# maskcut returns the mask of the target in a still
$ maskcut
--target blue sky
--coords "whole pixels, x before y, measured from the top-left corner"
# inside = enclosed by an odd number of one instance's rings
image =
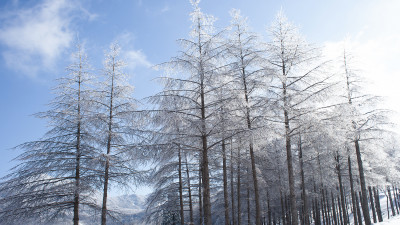
[[[135,87],[135,97],[142,98],[157,92],[157,84],[150,80],[162,74],[150,68],[153,65],[164,62],[176,54],[179,49],[176,40],[187,37],[190,29],[189,13],[192,9],[188,0],[80,0],[1,0],[0,5],[0,143],[0,176],[6,175],[14,163],[9,161],[20,153],[10,148],[27,141],[36,140],[46,132],[46,122],[31,115],[47,109],[46,104],[53,98],[52,89],[55,79],[66,74],[65,68],[70,62],[70,57],[76,37],[85,44],[92,65],[96,68],[101,68],[103,53],[110,43],[117,40],[122,46],[123,54],[129,65],[127,70],[132,76],[132,83]],[[229,23],[229,10],[233,8],[240,9],[243,15],[249,17],[249,22],[254,31],[266,36],[266,28],[272,21],[277,12],[282,8],[290,20],[301,27],[301,31],[308,41],[322,46],[326,55],[336,57],[342,51],[343,41],[347,37],[346,43],[356,56],[363,74],[370,82],[368,86],[373,93],[387,96],[386,106],[400,112],[399,69],[400,50],[399,1],[391,0],[352,0],[328,0],[324,1],[310,0],[245,0],[202,0],[200,6],[204,12],[211,14],[218,18],[216,27],[226,27]],[[399,122],[399,116],[395,115],[392,120]]]

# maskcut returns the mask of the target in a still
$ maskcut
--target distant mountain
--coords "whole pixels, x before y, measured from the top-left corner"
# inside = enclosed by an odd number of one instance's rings
[[[146,196],[140,195],[133,194],[129,195],[125,195],[113,197],[109,197],[108,206],[110,210],[114,210],[119,212],[122,214],[120,219],[121,219],[122,224],[131,225],[139,225],[143,224],[141,221],[145,214],[145,206]],[[109,223],[107,224],[114,224],[114,223]],[[115,223],[116,225],[121,223]]]
[[[120,224],[129,225],[145,225],[141,221],[145,214],[145,206],[146,196],[133,194],[128,195],[123,195],[119,196],[109,197],[107,203],[107,209],[120,213],[118,218],[119,222],[114,220],[108,216],[107,220],[107,224],[112,225],[122,225]],[[81,215],[81,225],[100,224],[100,212],[96,212],[88,210],[84,210]],[[99,206],[101,206],[102,200],[102,195],[99,193],[95,195]]]
[[[123,195],[119,196],[109,197],[107,203],[107,208],[112,211],[115,211],[119,213],[118,220],[114,219],[107,215],[107,224],[110,225],[149,225],[141,222],[145,214],[145,206],[146,196],[133,194],[128,195]],[[80,225],[85,225],[100,224],[101,211],[96,211],[86,208],[82,205],[80,216]],[[102,193],[96,193],[95,196],[98,205],[101,207],[102,203]],[[57,224],[71,224],[72,217],[65,220],[57,222]]]
[[[147,196],[143,195],[130,194],[128,195],[124,195],[118,196],[108,197],[107,206],[108,210],[114,211],[119,213],[118,222],[107,216],[107,224],[110,225],[146,225],[140,221],[145,217],[145,204]],[[80,225],[85,225],[100,224],[101,210],[94,210],[84,206],[85,205],[80,205]],[[71,224],[73,216],[72,208],[65,217],[57,219],[57,221],[46,223],[42,221],[35,221],[37,220],[32,218],[25,221],[24,222],[25,225],[33,225],[37,224],[46,225],[54,225],[52,224],[61,225],[67,225]],[[92,195],[97,205],[101,208],[102,204],[102,192],[97,192]],[[5,196],[0,195],[0,199]],[[0,204],[0,210],[2,207]],[[0,220],[0,224],[4,224],[1,222]]]
[[[145,207],[146,196],[140,195],[132,194],[130,195],[125,195],[113,197],[110,197],[108,203],[108,208],[112,210],[116,210],[124,214],[130,215],[139,213],[143,211]]]

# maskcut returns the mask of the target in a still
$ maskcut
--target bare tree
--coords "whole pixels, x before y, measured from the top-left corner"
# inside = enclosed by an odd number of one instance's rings
[[[184,103],[182,108],[174,112],[181,117],[191,129],[182,129],[186,132],[186,136],[194,139],[190,147],[194,151],[199,152],[199,156],[201,177],[202,199],[202,203],[200,207],[204,215],[204,223],[208,225],[212,224],[211,217],[210,182],[209,159],[209,150],[222,141],[211,142],[211,137],[217,133],[216,118],[218,107],[221,102],[214,97],[219,88],[214,81],[219,72],[219,65],[217,59],[222,51],[218,44],[216,35],[213,26],[214,18],[201,12],[197,1],[192,2],[194,10],[191,14],[192,26],[192,30],[190,34],[190,39],[180,39],[183,49],[180,54],[169,62],[164,64],[166,70],[175,74],[180,73],[181,77],[173,77],[163,78],[168,81],[166,88],[161,95],[182,99]],[[188,76],[181,76],[183,74]]]
[[[363,163],[361,147],[361,141],[365,140],[377,139],[379,132],[383,131],[382,125],[387,124],[386,110],[377,109],[376,104],[379,99],[378,97],[365,94],[363,94],[360,88],[360,80],[359,78],[349,64],[348,56],[344,50],[343,57],[343,63],[345,78],[345,84],[347,100],[346,113],[345,121],[348,125],[348,140],[354,144],[355,152],[357,159],[361,190],[361,194],[360,198],[365,224],[370,225],[371,223],[371,219],[369,214],[368,201],[368,194],[366,186],[366,181]],[[351,164],[349,155],[349,166]]]
[[[318,51],[303,40],[299,34],[297,28],[289,22],[282,12],[280,12],[270,30],[272,41],[268,44],[269,62],[274,71],[277,83],[270,86],[276,95],[276,105],[280,108],[284,116],[279,118],[283,119],[287,161],[291,211],[292,215],[292,219],[291,223],[297,225],[298,223],[298,217],[295,188],[295,182],[292,151],[292,137],[298,134],[299,130],[303,126],[299,120],[304,115],[315,111],[315,107],[312,107],[312,102],[318,100],[318,96],[324,92],[329,86],[325,83],[328,78],[319,78],[316,76],[320,71],[324,63],[319,62],[318,57]]]
[[[36,114],[40,118],[48,119],[51,128],[42,139],[37,141],[28,142],[16,147],[26,150],[17,159],[23,162],[12,169],[12,173],[5,177],[0,186],[1,195],[5,197],[0,200],[2,207],[0,214],[1,220],[10,224],[28,221],[50,221],[61,219],[73,214],[73,223],[78,225],[79,221],[80,206],[88,206],[92,208],[97,208],[95,202],[92,197],[96,183],[97,174],[94,169],[94,159],[97,154],[94,144],[94,138],[91,121],[94,91],[90,81],[91,77],[90,73],[91,69],[82,45],[77,44],[77,51],[73,54],[74,62],[67,68],[68,76],[59,79],[59,84],[55,89],[57,96],[50,104],[51,110]]]
[[[232,32],[229,39],[227,41],[227,54],[231,59],[232,74],[235,93],[232,93],[237,97],[236,101],[238,114],[240,115],[242,122],[238,124],[244,124],[243,129],[247,131],[248,136],[249,150],[254,191],[255,196],[256,218],[256,224],[261,225],[261,214],[260,197],[257,170],[255,161],[254,138],[254,133],[257,131],[255,125],[257,117],[256,112],[260,111],[259,109],[260,105],[258,101],[261,87],[265,87],[262,85],[264,78],[261,56],[263,52],[258,41],[258,37],[250,32],[247,23],[246,18],[243,18],[238,10],[232,10],[231,13],[232,18],[231,25]],[[240,129],[237,124],[236,129]]]
[[[142,174],[137,169],[137,162],[140,157],[140,150],[137,146],[141,137],[140,123],[137,117],[136,107],[137,103],[132,97],[133,87],[129,85],[129,77],[124,73],[123,68],[126,64],[120,58],[120,47],[115,43],[110,45],[109,52],[106,52],[104,64],[104,79],[100,84],[97,104],[98,108],[96,115],[96,121],[99,143],[99,147],[106,151],[101,156],[100,162],[105,172],[101,175],[103,183],[103,197],[101,219],[101,224],[105,225],[107,217],[107,200],[109,185],[109,181],[114,181],[119,185],[131,185],[130,181],[135,182],[140,181]]]

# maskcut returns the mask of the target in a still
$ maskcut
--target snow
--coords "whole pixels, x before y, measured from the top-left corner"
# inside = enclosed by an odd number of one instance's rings
[[[384,221],[380,223],[376,223],[376,224],[383,225],[400,225],[400,215],[396,215],[398,216],[392,217],[388,220]]]
[[[390,205],[389,206],[389,216],[390,218],[388,220],[388,205],[387,198],[385,194],[381,189],[379,195],[379,200],[381,208],[382,214],[383,222],[379,223],[379,222],[372,224],[381,225],[400,225],[400,215],[397,215],[393,217],[391,212]],[[350,224],[354,225],[353,216],[353,215],[350,211],[349,214]],[[372,218],[372,212],[370,207],[370,210],[371,222],[373,221]]]

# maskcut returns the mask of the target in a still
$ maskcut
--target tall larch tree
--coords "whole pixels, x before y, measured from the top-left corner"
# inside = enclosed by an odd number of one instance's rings
[[[4,180],[0,186],[1,195],[6,196],[0,200],[2,207],[0,214],[1,220],[11,224],[28,221],[35,222],[60,221],[73,214],[73,224],[79,224],[79,214],[82,210],[81,206],[86,206],[97,209],[93,196],[94,188],[97,184],[97,174],[94,169],[93,160],[97,155],[91,121],[93,115],[94,95],[90,72],[91,68],[84,50],[81,45],[77,43],[76,51],[72,56],[74,61],[67,69],[69,75],[58,79],[58,85],[55,89],[56,97],[51,103],[48,111],[36,114],[39,118],[48,119],[51,128],[42,139],[25,143],[16,147],[25,150],[17,159],[21,161]]]
[[[348,145],[349,151],[354,148],[357,161],[360,182],[361,192],[360,198],[365,225],[370,225],[371,221],[368,204],[368,195],[364,167],[363,162],[364,162],[361,148],[364,141],[364,149],[367,149],[367,145],[366,140],[378,139],[380,133],[384,130],[384,126],[388,124],[387,114],[387,110],[377,108],[377,103],[380,99],[379,97],[363,93],[360,85],[361,81],[350,65],[348,55],[345,50],[343,53],[343,66],[345,78],[346,99],[347,101],[344,120],[348,125],[348,139],[351,144]],[[351,164],[350,155],[350,151],[349,153],[348,163],[350,168]],[[355,147],[351,147],[352,144]]]
[[[261,225],[261,210],[259,185],[256,164],[256,159],[254,146],[254,133],[258,131],[254,125],[257,121],[255,121],[257,117],[256,113],[260,111],[259,108],[260,91],[264,85],[265,76],[262,64],[262,60],[263,50],[261,49],[261,45],[257,36],[249,31],[249,28],[247,24],[247,19],[242,17],[239,10],[232,10],[231,13],[232,20],[230,29],[231,33],[228,39],[227,50],[227,54],[230,59],[232,78],[232,83],[233,89],[237,91],[233,93],[236,98],[237,108],[238,113],[235,113],[240,116],[242,121],[240,124],[244,125],[242,130],[247,130],[246,136],[248,136],[248,146],[250,158],[251,170],[255,198],[256,218],[256,224]],[[236,129],[240,129],[237,124]]]
[[[283,120],[284,128],[284,134],[287,162],[290,199],[291,224],[298,225],[298,215],[295,186],[295,176],[293,160],[292,143],[293,137],[298,135],[300,130],[302,130],[301,117],[316,110],[312,103],[318,100],[318,96],[322,94],[329,86],[326,81],[328,77],[321,76],[321,70],[325,64],[318,60],[319,54],[317,49],[308,44],[300,35],[297,27],[290,23],[281,11],[278,15],[270,30],[271,41],[268,43],[269,63],[274,72],[273,73],[276,78],[276,83],[271,85],[271,91],[277,95],[274,97],[277,105],[282,113],[279,117]]]
[[[104,151],[101,155],[100,162],[104,171],[101,175],[103,183],[103,195],[101,221],[102,225],[106,225],[108,211],[107,206],[107,198],[109,190],[110,181],[114,181],[118,185],[133,185],[129,182],[138,182],[141,178],[142,174],[137,168],[137,163],[141,156],[139,145],[141,133],[138,117],[138,114],[136,110],[137,102],[133,97],[133,88],[130,84],[129,77],[122,69],[127,65],[121,58],[121,49],[117,43],[112,43],[109,50],[105,56],[103,74],[103,79],[100,84],[98,90],[98,111],[96,115],[96,120],[99,144],[98,146]]]
[[[180,73],[181,77],[169,78],[177,85],[174,87],[179,89],[179,96],[184,99],[188,103],[176,113],[183,117],[192,128],[187,135],[191,137],[195,137],[198,140],[191,143],[198,145],[190,147],[199,151],[199,168],[201,180],[201,196],[199,208],[201,212],[200,220],[204,220],[204,224],[208,225],[212,224],[210,184],[209,158],[210,150],[220,142],[220,139],[213,142],[212,136],[216,136],[218,126],[214,126],[216,122],[216,117],[221,101],[214,96],[219,89],[219,82],[214,82],[220,71],[220,66],[219,60],[222,50],[218,41],[218,36],[215,32],[213,25],[215,19],[211,16],[203,13],[198,6],[199,1],[191,1],[194,9],[191,14],[192,28],[189,39],[180,39],[179,41],[183,49],[178,56],[174,57],[171,61],[164,64],[169,70],[176,74]],[[178,93],[177,91],[171,90],[173,92]]]

